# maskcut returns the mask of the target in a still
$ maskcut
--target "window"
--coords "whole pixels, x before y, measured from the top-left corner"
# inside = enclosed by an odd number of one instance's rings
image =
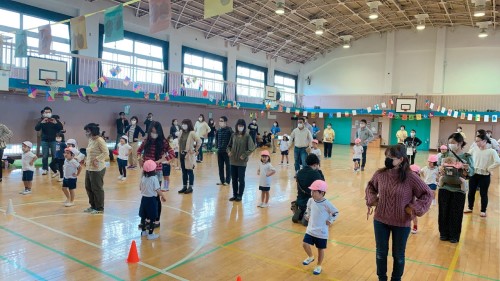
[[[236,78],[237,86],[237,93],[238,95],[254,97],[259,98],[264,98],[264,94],[266,83],[267,69],[249,64],[237,62],[237,74]]]
[[[281,95],[281,100],[295,103],[295,97],[294,93],[296,93],[297,77],[292,75],[287,74],[278,72],[275,72],[274,81],[274,86],[280,91]]]
[[[124,79],[127,75],[133,81],[138,82],[158,84],[163,85],[164,81],[163,47],[160,45],[144,42],[148,39],[141,40],[137,40],[131,36],[125,38],[122,40],[109,43],[103,43],[102,59],[104,60],[102,64],[103,75],[112,78]],[[116,67],[116,63],[120,63],[121,72],[113,76],[110,71]]]
[[[183,81],[186,88],[207,90],[213,92],[222,93],[224,89],[224,67],[226,62],[225,58],[189,48],[183,47],[183,68],[182,72],[186,75],[183,75]]]

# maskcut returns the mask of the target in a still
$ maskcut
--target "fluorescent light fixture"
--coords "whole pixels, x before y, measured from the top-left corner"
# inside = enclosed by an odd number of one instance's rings
[[[484,38],[488,37],[488,34],[485,28],[482,28],[479,34],[478,35],[479,38]]]
[[[368,17],[369,19],[374,20],[378,18],[379,17],[379,13],[378,6],[382,5],[383,4],[379,1],[373,1],[371,2],[367,2],[367,6],[368,5],[370,9],[370,13]]]
[[[342,47],[345,49],[349,49],[351,46],[351,39],[355,38],[351,35],[342,35],[344,36],[340,36],[340,38],[343,42]]]
[[[483,22],[477,22],[476,25],[480,30],[479,34],[478,35],[479,38],[483,38],[488,37],[488,33],[487,31],[488,27],[493,23],[490,21],[487,21]]]
[[[474,14],[473,12],[474,17],[482,17],[486,15],[486,1],[490,1],[488,0],[471,0],[472,3],[474,3]]]
[[[315,33],[316,35],[320,36],[324,34],[325,28],[324,30],[324,25],[327,21],[325,19],[321,18],[317,19],[315,19],[310,22],[316,26]]]
[[[279,15],[283,15],[285,12],[285,8],[284,10],[285,4],[285,0],[276,0],[276,8],[275,13]]]
[[[416,27],[416,29],[420,31],[425,29],[425,20],[430,17],[429,16],[428,14],[417,14],[419,15],[415,15],[416,20],[417,18],[418,23]]]

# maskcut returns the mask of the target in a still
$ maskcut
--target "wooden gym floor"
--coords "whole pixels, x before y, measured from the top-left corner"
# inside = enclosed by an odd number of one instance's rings
[[[369,148],[367,168],[364,173],[354,174],[351,169],[351,155],[349,146],[334,145],[333,159],[322,160],[321,166],[330,188],[325,196],[341,210],[339,218],[332,227],[322,275],[312,275],[314,265],[304,266],[300,263],[306,256],[301,245],[305,227],[291,223],[290,201],[294,200],[296,192],[293,175],[293,155],[290,155],[290,166],[278,166],[280,154],[273,154],[272,163],[278,170],[272,181],[270,207],[263,210],[256,207],[260,200],[256,170],[259,159],[257,152],[253,155],[247,169],[247,185],[242,203],[234,203],[227,201],[232,194],[230,186],[219,187],[216,154],[205,154],[203,163],[196,168],[193,195],[177,195],[181,180],[181,171],[173,170],[171,176],[171,191],[167,193],[161,220],[160,238],[151,242],[142,237],[137,229],[140,194],[138,186],[140,171],[129,171],[127,182],[119,182],[116,163],[112,163],[105,176],[105,214],[91,215],[81,212],[88,206],[83,173],[79,178],[76,207],[63,207],[64,196],[60,190],[60,183],[37,170],[34,180],[33,194],[24,196],[17,193],[23,189],[20,169],[4,173],[4,180],[0,185],[0,210],[5,213],[10,198],[13,202],[15,215],[0,215],[0,280],[236,280],[237,276],[245,280],[376,280],[375,251],[372,217],[367,221],[364,194],[365,185],[375,170],[383,165],[383,149]],[[403,280],[500,280],[499,185],[497,170],[489,191],[490,199],[487,218],[480,218],[478,212],[464,216],[462,237],[458,245],[440,241],[437,228],[437,206],[432,206],[430,211],[419,220],[419,233],[410,236],[406,251],[406,267]],[[132,240],[136,241],[141,263],[128,265],[126,260]],[[425,166],[428,153],[418,152],[417,163]],[[389,275],[392,267],[392,257],[388,257]],[[480,205],[477,197],[476,208]]]

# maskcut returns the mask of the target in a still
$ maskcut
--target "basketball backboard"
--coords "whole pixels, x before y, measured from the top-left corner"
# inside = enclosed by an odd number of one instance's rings
[[[266,91],[265,95],[265,99],[275,101],[276,99],[276,95],[277,89],[274,87],[270,86],[266,86],[265,92]]]
[[[397,98],[396,103],[396,113],[416,113],[416,103],[417,99],[415,98]]]
[[[45,86],[47,79],[60,80],[59,87],[66,88],[67,84],[67,63],[64,61],[60,61],[35,57],[28,57],[28,84],[32,85]]]

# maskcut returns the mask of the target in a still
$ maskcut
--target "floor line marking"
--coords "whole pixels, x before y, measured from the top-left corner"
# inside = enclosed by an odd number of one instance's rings
[[[13,265],[15,267],[13,268],[19,269],[27,273],[32,276],[37,280],[47,281],[48,280],[44,278],[38,274],[20,265],[15,261],[8,258],[2,255],[0,255],[0,259],[5,261],[8,263]]]
[[[445,281],[450,281],[452,280],[455,269],[458,262],[458,258],[459,258],[464,239],[461,239],[456,247],[453,257],[449,266],[448,269],[445,279]],[[467,216],[462,226],[463,231],[461,234],[462,238],[463,236],[464,238],[467,231],[467,227],[471,219],[471,215]]]

